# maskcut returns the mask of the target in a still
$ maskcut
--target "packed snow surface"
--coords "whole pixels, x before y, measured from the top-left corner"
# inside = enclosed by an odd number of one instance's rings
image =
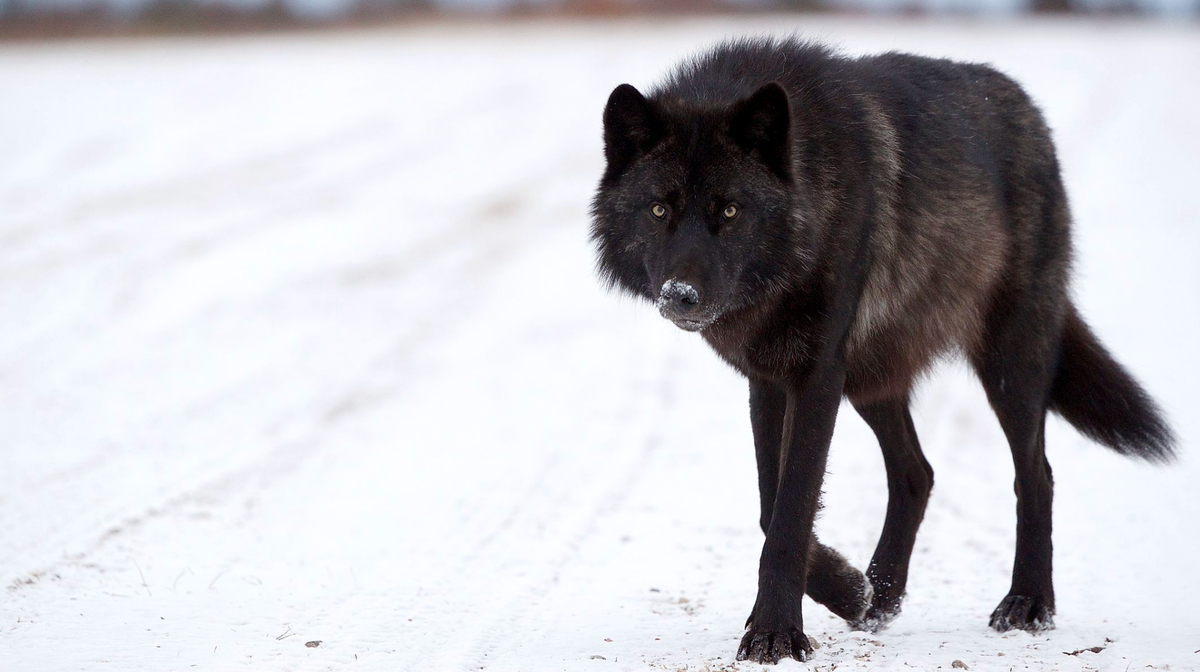
[[[1047,441],[1055,475],[1057,631],[1038,635],[990,632],[986,618],[1009,587],[1015,518],[1010,452],[977,384],[959,363],[941,365],[916,394],[915,421],[937,481],[915,553],[905,612],[882,634],[855,633],[818,605],[806,603],[806,631],[820,643],[812,663],[783,662],[781,670],[1200,670],[1200,472],[1196,334],[1200,332],[1200,132],[1200,30],[1143,23],[936,23],[761,17],[755,19],[435,26],[355,34],[0,45],[0,584],[0,670],[747,670],[732,659],[754,596],[761,539],[745,384],[700,343],[643,304],[602,292],[587,241],[587,205],[602,168],[600,117],[608,92],[621,81],[648,86],[677,59],[723,36],[800,30],[856,53],[896,49],[993,63],[1026,84],[1054,127],[1076,218],[1078,304],[1098,335],[1162,403],[1181,437],[1182,460],[1171,468],[1119,459],[1052,418]],[[865,568],[884,518],[886,491],[880,452],[866,425],[844,406],[831,454],[820,537]]]

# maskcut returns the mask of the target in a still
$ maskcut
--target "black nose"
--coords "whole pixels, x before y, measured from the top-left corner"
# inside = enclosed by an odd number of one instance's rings
[[[683,281],[672,279],[665,282],[661,289],[658,303],[661,312],[665,313],[669,312],[676,315],[686,315],[695,311],[700,304],[700,295],[697,289],[690,283]]]

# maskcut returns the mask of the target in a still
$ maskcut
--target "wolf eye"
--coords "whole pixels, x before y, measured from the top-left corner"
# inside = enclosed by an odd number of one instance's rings
[[[667,210],[662,204],[656,203],[651,206],[650,210],[654,217],[661,219],[665,218],[667,214]]]
[[[737,215],[739,211],[736,205],[730,204],[724,209],[723,214],[724,218],[728,220],[733,218]]]

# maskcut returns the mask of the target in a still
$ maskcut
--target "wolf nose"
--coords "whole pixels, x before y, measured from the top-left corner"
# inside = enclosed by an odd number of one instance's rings
[[[689,283],[674,279],[665,282],[660,291],[659,306],[661,311],[669,311],[676,314],[687,314],[693,312],[699,304],[700,296],[696,288]]]

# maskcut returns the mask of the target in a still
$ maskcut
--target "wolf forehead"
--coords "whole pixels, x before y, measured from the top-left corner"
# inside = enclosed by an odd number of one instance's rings
[[[751,182],[755,174],[768,172],[729,137],[728,121],[719,110],[688,104],[662,105],[660,112],[663,122],[651,144],[639,160],[631,163],[626,172],[633,183],[645,190],[665,195],[677,192],[684,197],[696,197],[714,190],[734,189]]]
[[[722,99],[691,100],[672,95],[661,89],[646,97],[633,86],[625,84],[614,89],[605,107],[604,120],[605,152],[608,164],[601,186],[612,186],[630,176],[637,185],[662,191],[687,185],[701,191],[751,184],[756,190],[769,184],[764,177],[788,178],[791,173],[789,140],[791,119],[788,93],[778,83],[768,82],[747,95]]]

